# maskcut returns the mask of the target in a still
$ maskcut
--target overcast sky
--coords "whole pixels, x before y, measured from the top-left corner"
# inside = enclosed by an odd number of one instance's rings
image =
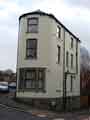
[[[82,46],[83,44],[90,52],[90,39],[89,41],[90,35],[90,0],[0,0],[0,69],[2,69],[2,70],[10,68],[14,70],[16,69],[17,50],[18,31],[18,18],[21,14],[39,9],[45,12],[51,13],[55,15],[64,25],[76,35],[77,35],[82,42]]]

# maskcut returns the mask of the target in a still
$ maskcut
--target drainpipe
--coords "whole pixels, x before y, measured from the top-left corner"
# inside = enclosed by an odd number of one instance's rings
[[[63,102],[62,107],[64,111],[66,108],[66,81],[65,68],[65,28],[64,31],[63,38],[64,36],[63,43]]]

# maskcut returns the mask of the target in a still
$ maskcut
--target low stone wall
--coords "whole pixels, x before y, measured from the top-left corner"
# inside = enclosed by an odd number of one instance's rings
[[[25,103],[36,107],[42,109],[49,109],[58,111],[62,111],[66,110],[69,111],[76,109],[79,109],[80,107],[80,97],[78,96],[74,96],[76,97],[68,97],[64,98],[66,99],[66,102],[65,109],[62,107],[64,106],[63,103],[63,98],[52,98],[54,99],[48,98],[39,98],[35,99],[34,97],[34,99],[26,98],[18,98],[19,100]]]
[[[66,108],[67,110],[71,110],[80,109],[80,96],[69,96],[68,98],[67,96],[66,104]]]

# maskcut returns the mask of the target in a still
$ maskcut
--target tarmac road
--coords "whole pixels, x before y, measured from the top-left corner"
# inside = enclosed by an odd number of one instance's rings
[[[12,108],[10,108],[0,105],[0,120],[48,120],[48,118],[43,117],[45,118],[34,116],[31,114],[27,112],[20,111]]]
[[[29,106],[24,105],[26,104],[22,105],[21,103],[15,103],[17,102],[13,101],[12,96],[5,94],[7,95],[3,94],[5,95],[0,94],[0,120],[90,120],[90,109],[88,112],[88,110],[73,112],[57,113],[46,110],[46,111],[44,110],[29,108]],[[28,111],[26,112],[24,112],[20,110]],[[4,105],[1,104],[6,104]],[[11,106],[9,107],[6,106]],[[15,108],[12,108],[13,107]]]
[[[17,109],[6,107],[8,106],[0,105],[0,120],[90,120],[90,117],[87,115],[86,115],[82,116],[84,115],[72,114],[73,115],[69,114],[62,115],[57,118],[50,119],[50,118],[43,116],[32,115],[32,114],[28,112],[24,112]]]

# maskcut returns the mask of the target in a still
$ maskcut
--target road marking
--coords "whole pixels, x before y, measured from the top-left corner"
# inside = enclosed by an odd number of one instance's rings
[[[0,104],[0,106],[5,107],[7,109],[11,109],[22,112],[29,113],[31,112],[24,111],[23,109],[21,109],[17,108],[5,105],[6,104]]]
[[[55,120],[64,120],[64,118],[54,118],[56,119],[52,119]]]
[[[43,114],[39,114],[36,116],[41,117],[47,117],[47,116]]]

